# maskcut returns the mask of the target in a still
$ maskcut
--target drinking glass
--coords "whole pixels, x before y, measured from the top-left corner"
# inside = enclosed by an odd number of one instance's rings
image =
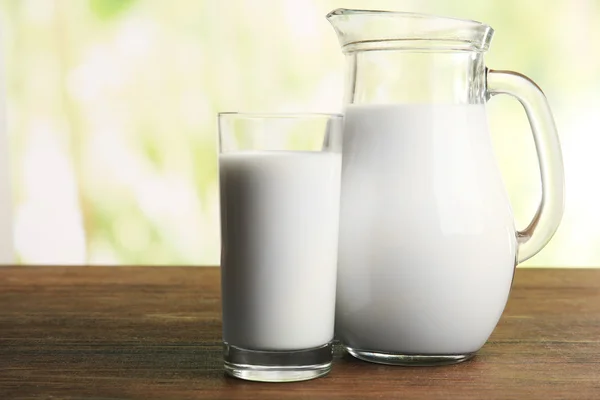
[[[333,114],[256,114],[220,113],[219,118],[219,158],[222,250],[221,261],[224,361],[226,374],[249,380],[280,382],[312,379],[328,373],[331,367],[334,324],[340,187],[342,115]]]

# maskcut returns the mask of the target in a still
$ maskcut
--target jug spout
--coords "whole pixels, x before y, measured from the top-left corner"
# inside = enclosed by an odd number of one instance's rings
[[[340,9],[332,10],[326,17],[336,32],[344,53],[365,50],[381,50],[392,49],[442,51],[466,51],[485,52],[489,47],[493,34],[493,30],[490,26],[476,21],[434,16],[425,14],[385,11]]]

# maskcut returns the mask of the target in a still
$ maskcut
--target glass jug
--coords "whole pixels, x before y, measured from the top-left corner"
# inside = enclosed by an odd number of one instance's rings
[[[345,117],[336,316],[336,335],[350,354],[363,360],[388,364],[411,365],[449,364],[468,360],[483,346],[495,327],[506,304],[516,264],[530,258],[542,249],[556,231],[562,216],[564,197],[564,182],[561,151],[555,125],[545,96],[535,83],[519,73],[486,69],[484,58],[493,34],[492,28],[479,22],[408,13],[337,9],[326,16],[337,33],[347,64],[345,87]],[[485,103],[496,94],[508,94],[520,101],[526,111],[535,141],[542,181],[542,201],[529,226],[523,231],[516,231],[512,211],[495,161],[487,123]]]

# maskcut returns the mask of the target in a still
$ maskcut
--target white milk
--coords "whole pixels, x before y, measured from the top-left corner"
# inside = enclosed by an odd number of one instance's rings
[[[352,105],[347,108],[345,121],[337,298],[336,333],[344,344],[352,348],[406,354],[460,354],[476,351],[485,343],[498,321],[507,300],[515,265],[516,239],[512,213],[493,154],[484,105],[416,105],[360,106]]]
[[[283,350],[306,349],[324,345],[333,339],[339,210],[341,154],[321,152],[246,152],[220,155],[220,170],[222,233],[222,263],[223,329],[224,341],[241,348],[259,350]]]

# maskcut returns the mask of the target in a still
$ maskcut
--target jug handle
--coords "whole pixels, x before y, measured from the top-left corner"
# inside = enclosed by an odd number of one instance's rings
[[[539,164],[542,187],[541,202],[532,220],[524,230],[517,232],[517,239],[519,244],[517,262],[521,263],[538,253],[549,241],[557,230],[563,214],[564,204],[564,173],[561,149],[558,134],[548,102],[543,92],[531,79],[517,72],[487,69],[487,100],[498,94],[509,94],[518,100],[524,108],[530,124],[534,140]]]

